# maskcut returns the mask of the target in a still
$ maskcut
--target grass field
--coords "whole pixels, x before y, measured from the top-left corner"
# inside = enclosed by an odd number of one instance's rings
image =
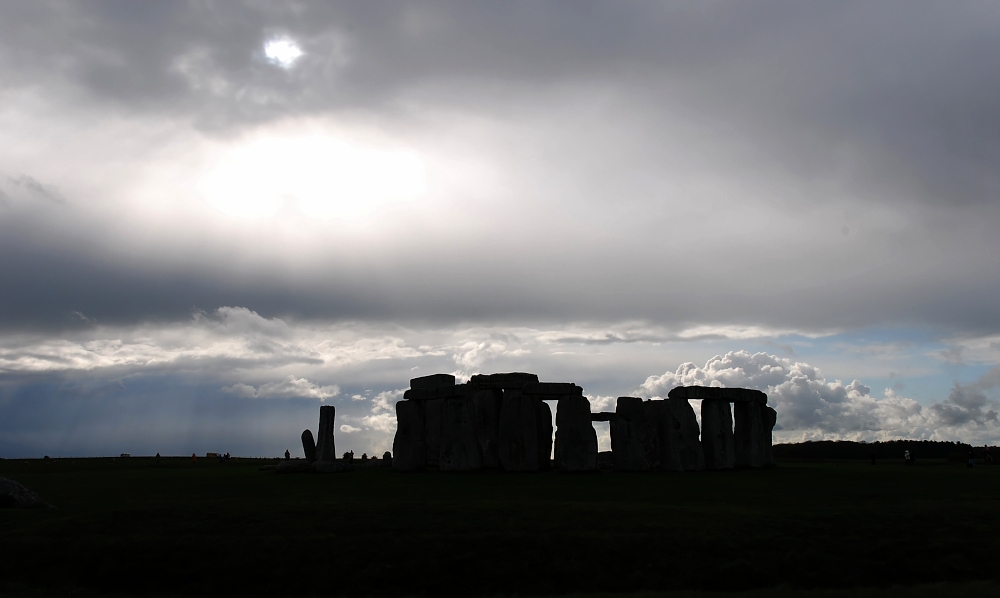
[[[383,468],[360,467],[352,473],[328,475],[281,475],[257,470],[263,461],[237,459],[227,464],[166,458],[159,468],[148,457],[120,459],[0,460],[0,475],[21,482],[59,510],[0,510],[0,595],[412,595],[443,596],[572,595],[715,596],[738,590],[753,596],[891,596],[1000,595],[1000,576],[994,564],[1000,520],[1000,469],[924,460],[916,466],[851,462],[783,462],[774,470],[676,474],[441,474],[399,474]]]

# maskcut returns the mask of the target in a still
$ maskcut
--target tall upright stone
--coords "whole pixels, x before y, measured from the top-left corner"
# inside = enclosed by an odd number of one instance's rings
[[[765,406],[757,402],[745,402],[733,404],[734,429],[735,466],[742,468],[759,468],[764,466],[765,455],[762,444],[763,436],[763,411]]]
[[[597,436],[591,420],[590,402],[585,396],[569,396],[559,397],[556,410],[555,461],[556,467],[564,471],[572,472],[596,470],[598,447]]]
[[[301,439],[303,447],[303,451],[307,462],[311,463],[316,461],[316,444],[312,432],[307,429],[302,432]]]
[[[730,403],[724,400],[704,399],[701,406],[702,420],[702,432],[701,437],[704,454],[706,469],[730,469],[734,467],[735,459],[732,416],[730,408]]]
[[[483,389],[475,392],[472,398],[476,427],[483,467],[487,469],[497,469],[501,466],[499,458],[499,440],[500,416],[503,394],[502,389]]]
[[[538,455],[538,428],[537,424],[538,414],[536,400],[524,395],[518,390],[505,390],[500,415],[499,440],[499,459],[504,471],[535,471],[539,470]]]
[[[768,467],[776,465],[776,462],[773,453],[772,447],[773,429],[776,424],[777,412],[772,408],[766,405],[762,411],[762,419],[760,444],[763,454],[763,466]]]
[[[426,465],[430,467],[437,467],[439,463],[442,417],[442,412],[445,399],[435,399],[423,401],[425,426],[426,460]]]
[[[480,454],[480,448],[476,432],[476,423],[472,400],[465,398],[446,399],[442,405],[439,467],[441,471],[470,471],[482,469],[482,460]]]
[[[625,471],[644,471],[659,466],[659,442],[655,420],[656,406],[647,406],[640,397],[619,397],[616,404],[616,417],[610,424],[612,451],[616,470]]]
[[[392,466],[394,470],[405,471],[416,471],[425,468],[427,451],[425,439],[425,421],[422,401],[397,401],[395,406],[397,422],[397,428],[393,443],[393,451]]]
[[[320,419],[316,443],[316,460],[321,462],[326,461],[335,461],[337,457],[336,453],[334,437],[335,415],[335,407],[331,405],[324,405],[320,407]]]
[[[545,471],[551,469],[551,463],[553,440],[552,416],[551,409],[545,401],[535,399],[536,411],[536,423],[537,437],[538,459],[539,469]]]
[[[660,421],[660,469],[674,471],[700,471],[706,467],[697,418],[693,409],[687,399],[677,398],[663,400]]]

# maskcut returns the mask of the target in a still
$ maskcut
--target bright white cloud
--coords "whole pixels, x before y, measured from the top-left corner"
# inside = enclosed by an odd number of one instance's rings
[[[339,427],[340,431],[344,433],[353,433],[361,431],[363,429],[356,427],[352,426],[348,424],[344,424]]]
[[[690,385],[754,388],[766,392],[778,415],[775,437],[785,441],[799,441],[809,439],[842,439],[867,440],[907,438],[980,442],[994,439],[1000,430],[997,419],[1000,404],[985,395],[984,390],[1000,385],[1000,374],[991,374],[968,386],[956,384],[947,399],[925,408],[912,399],[900,396],[891,389],[885,389],[882,399],[872,396],[870,388],[855,380],[848,384],[838,380],[827,380],[819,369],[808,364],[768,354],[738,351],[711,358],[702,368],[691,362],[681,364],[675,371],[649,377],[636,391],[640,397],[665,397],[672,387]]]

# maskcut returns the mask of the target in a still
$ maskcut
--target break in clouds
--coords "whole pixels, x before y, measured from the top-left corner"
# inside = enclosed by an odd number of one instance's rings
[[[893,2],[579,3],[570,4],[438,2],[404,5],[272,2],[72,3],[42,0],[0,5],[0,450],[0,454],[228,451],[277,455],[313,421],[318,402],[338,404],[339,432],[361,449],[382,450],[391,436],[392,403],[414,374],[531,370],[546,379],[577,381],[600,404],[618,395],[656,396],[678,380],[761,388],[778,404],[780,439],[913,437],[981,441],[995,439],[994,369],[1000,361],[998,190],[1000,74],[989,61],[1000,52],[1000,11],[994,4]]]

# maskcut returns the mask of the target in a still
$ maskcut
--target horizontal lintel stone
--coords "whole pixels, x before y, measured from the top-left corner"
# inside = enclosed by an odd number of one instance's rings
[[[617,418],[617,414],[613,412],[592,412],[591,415],[591,422],[608,422],[613,421]]]
[[[522,393],[526,395],[547,396],[582,396],[582,388],[572,383],[560,383],[538,382],[540,383],[528,384],[521,389]]]
[[[738,388],[730,388],[695,386],[682,386],[673,388],[668,394],[668,398],[698,399],[705,400],[719,400],[731,402],[757,402],[766,405],[767,395],[759,390]]]
[[[456,386],[455,376],[450,374],[434,374],[415,378],[410,380],[410,389],[419,389],[436,388],[442,386]]]
[[[433,388],[412,388],[404,392],[404,400],[429,400],[471,397],[475,389],[464,384],[449,386],[441,386]]]
[[[468,384],[470,386],[477,389],[521,389],[527,385],[539,383],[538,376],[534,374],[517,372],[512,373],[478,374],[472,376]]]

